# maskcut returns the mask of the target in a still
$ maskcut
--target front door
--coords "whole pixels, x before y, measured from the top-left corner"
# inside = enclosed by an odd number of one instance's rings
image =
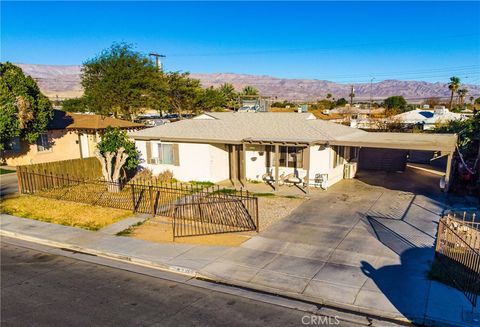
[[[79,135],[80,141],[81,158],[85,158],[89,157],[89,148],[88,135],[83,133],[82,133]]]

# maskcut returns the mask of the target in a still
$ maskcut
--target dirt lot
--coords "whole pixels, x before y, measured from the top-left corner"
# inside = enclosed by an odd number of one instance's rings
[[[273,196],[259,198],[259,219],[260,231],[264,231],[271,225],[287,216],[296,208],[305,201],[305,199],[281,197]],[[162,217],[156,217],[149,220],[140,226],[133,228],[127,232],[130,236],[141,239],[155,242],[164,243],[173,242],[173,236],[172,223],[170,218]],[[255,232],[239,232],[233,233],[191,237],[182,237],[175,240],[176,243],[204,244],[207,245],[232,246],[238,246],[249,239],[257,233]]]

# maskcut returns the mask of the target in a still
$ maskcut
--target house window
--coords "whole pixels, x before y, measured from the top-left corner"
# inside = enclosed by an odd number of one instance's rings
[[[38,138],[36,144],[37,142],[37,151],[41,152],[50,150],[51,147],[48,138],[48,134],[46,133],[41,133]]]
[[[21,150],[20,138],[19,137],[15,137],[11,139],[4,144],[4,149],[7,151],[14,153],[19,153]]]
[[[279,166],[282,167],[299,168],[303,168],[303,148],[299,147],[293,147],[281,146],[280,151]]]
[[[178,153],[178,144],[168,144],[160,143],[162,144],[158,144],[158,164],[163,164],[174,165],[178,166],[179,164]]]

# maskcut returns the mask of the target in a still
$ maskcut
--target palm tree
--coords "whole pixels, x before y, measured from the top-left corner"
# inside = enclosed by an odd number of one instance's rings
[[[244,96],[245,95],[258,95],[259,93],[259,91],[255,88],[251,86],[245,86],[242,92]]]
[[[465,88],[457,90],[457,93],[459,97],[459,103],[461,107],[463,107],[465,98],[468,93],[468,89]]]
[[[451,92],[450,102],[449,106],[449,110],[452,110],[453,100],[454,95],[457,90],[459,89],[460,85],[460,78],[454,76],[450,78],[450,82],[448,85],[448,87]]]
[[[229,83],[223,83],[219,88],[220,94],[221,92],[227,101],[227,107],[231,109],[235,108],[237,105],[238,99],[238,95],[233,85]]]

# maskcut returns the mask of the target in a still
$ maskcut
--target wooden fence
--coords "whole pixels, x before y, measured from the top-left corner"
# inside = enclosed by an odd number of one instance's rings
[[[128,210],[141,213],[171,217],[174,237],[194,236],[243,231],[258,231],[258,199],[247,192],[240,190],[227,189],[218,187],[203,187],[199,185],[136,179],[129,182],[110,182],[99,180],[76,179],[69,176],[60,176],[49,173],[45,174],[19,170],[18,179],[20,193],[27,194],[33,194],[44,197]]]
[[[96,180],[102,178],[101,167],[100,163],[97,158],[93,157],[88,158],[67,160],[19,166],[17,167],[17,171],[22,172],[27,172],[41,174],[51,174],[57,176],[64,176],[65,178],[69,178],[87,180]]]
[[[478,226],[474,219],[464,221],[455,219],[450,216],[444,216],[439,222],[436,244],[436,256],[444,268],[446,273],[460,291],[461,290],[469,300],[472,304],[476,308],[478,295],[480,294],[480,238]]]

